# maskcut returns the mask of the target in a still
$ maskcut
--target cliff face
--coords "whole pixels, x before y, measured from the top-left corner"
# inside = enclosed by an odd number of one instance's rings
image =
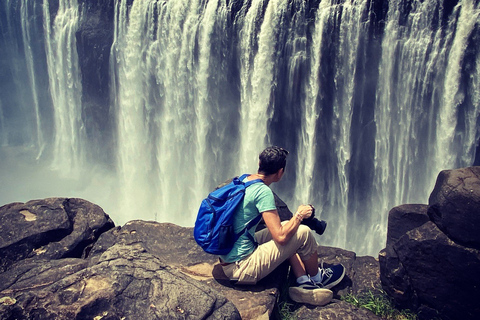
[[[94,141],[94,145],[102,145],[106,148],[99,154],[94,155],[104,160],[111,159],[112,133],[114,129],[114,119],[110,109],[111,104],[112,93],[110,89],[111,80],[110,63],[116,63],[110,60],[113,41],[114,41],[114,0],[101,0],[97,1],[87,0],[79,0],[84,15],[76,35],[77,41],[77,50],[78,54],[82,80],[82,95],[83,117],[86,122],[87,133],[88,139]]]

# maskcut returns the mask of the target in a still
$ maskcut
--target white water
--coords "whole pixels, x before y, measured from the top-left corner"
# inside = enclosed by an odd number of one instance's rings
[[[112,145],[114,156],[107,171],[87,155],[86,148],[102,148],[106,146],[92,146],[86,137],[82,106],[82,87],[75,34],[82,20],[82,11],[76,1],[60,0],[57,13],[51,21],[48,0],[43,1],[43,32],[37,35],[25,17],[32,14],[32,0],[21,0],[23,20],[18,28],[14,22],[16,16],[1,25],[7,36],[14,86],[21,93],[22,81],[27,80],[32,103],[20,103],[31,130],[30,139],[20,147],[11,143],[15,118],[7,96],[0,93],[0,152],[7,156],[1,164],[2,202],[25,201],[36,197],[57,196],[83,197],[102,206],[119,226],[132,219],[167,221],[186,226],[193,225],[199,201],[217,184],[234,175],[256,170],[259,152],[268,144],[280,144],[291,151],[287,174],[277,189],[293,211],[299,203],[313,203],[317,208],[317,215],[329,223],[327,234],[319,238],[321,244],[339,246],[373,256],[385,245],[387,212],[391,207],[405,203],[426,203],[439,170],[471,165],[475,157],[480,109],[480,55],[476,54],[469,74],[465,77],[464,64],[473,32],[478,32],[480,9],[474,0],[461,0],[442,29],[432,23],[444,14],[438,0],[412,1],[411,13],[401,22],[402,0],[391,0],[381,45],[378,83],[372,105],[364,107],[355,102],[368,78],[360,69],[371,22],[367,0],[321,1],[318,8],[312,8],[303,0],[254,0],[244,3],[234,18],[226,0],[136,1],[129,8],[126,1],[115,1],[114,40],[110,55],[111,116],[115,119]],[[371,180],[361,185],[352,174],[363,170],[353,149],[356,139],[354,110],[361,107],[374,110],[370,124],[376,127],[376,135],[364,139],[374,141],[375,149],[371,155]],[[43,63],[48,72],[51,115],[42,108],[38,68]],[[46,62],[39,61],[39,55],[29,43],[43,36]],[[351,196],[363,186],[368,197],[360,199]],[[16,47],[21,48],[23,59],[15,57]],[[3,7],[15,6],[8,0]],[[22,93],[17,101],[26,101]]]
[[[476,142],[478,126],[477,119],[480,112],[480,100],[473,100],[474,109],[469,110],[469,117],[466,118],[465,129],[466,135],[463,137],[456,137],[457,119],[460,107],[466,98],[464,93],[460,87],[461,79],[461,70],[468,39],[475,30],[475,25],[480,23],[480,5],[478,1],[472,0],[466,0],[455,7],[455,13],[458,13],[458,21],[449,21],[448,36],[453,38],[452,44],[447,63],[445,75],[443,100],[440,105],[440,115],[436,125],[437,136],[436,157],[437,167],[449,168],[467,166],[474,155],[474,149],[470,146],[474,146]],[[479,87],[473,85],[473,96],[478,95]],[[454,154],[459,154],[463,156],[457,158]],[[479,61],[477,56],[477,68]],[[467,146],[466,150],[462,146]]]
[[[347,1],[341,5],[334,1],[322,1],[316,13],[316,17],[310,56],[312,66],[307,82],[305,94],[307,98],[302,110],[301,134],[299,136],[297,156],[297,177],[296,194],[298,203],[318,202],[317,211],[317,217],[328,219],[332,226],[337,226],[335,232],[331,234],[331,241],[344,248],[347,244],[348,225],[357,225],[355,214],[348,214],[348,195],[349,189],[348,170],[351,154],[351,121],[353,109],[353,98],[357,60],[358,46],[362,36],[367,32],[363,26],[362,16],[366,11],[367,1]],[[319,87],[318,80],[323,71],[321,67],[322,49],[331,40],[328,36],[328,27],[335,23],[339,29],[338,33],[339,37],[335,44],[337,51],[334,62],[335,68],[334,102],[332,106],[325,106],[317,102],[322,100],[323,89]],[[329,150],[319,150],[316,144],[316,132],[322,108],[333,107],[332,129],[329,136],[335,147],[334,153],[336,169],[330,174],[324,175],[317,172],[322,170],[316,161],[317,154],[329,152]],[[317,190],[312,183],[315,177],[323,176],[328,179],[325,190]],[[334,217],[322,217],[322,212],[335,212]]]
[[[431,25],[435,18],[441,19],[443,8],[435,1],[414,1],[409,18],[403,26],[399,25],[399,8],[401,1],[390,1],[390,7],[383,45],[383,56],[380,68],[380,77],[375,118],[377,129],[375,163],[375,209],[384,213],[394,206],[403,203],[425,203],[434,185],[436,176],[440,170],[466,166],[470,165],[474,158],[474,147],[478,138],[478,100],[473,100],[474,109],[470,110],[467,125],[468,140],[456,140],[454,136],[458,133],[457,122],[457,114],[462,94],[458,92],[460,70],[467,39],[478,22],[479,13],[478,6],[471,0],[462,1],[455,7],[444,33]],[[373,214],[371,220],[372,232],[376,233],[376,238],[386,238],[386,215]],[[381,217],[375,222],[375,216]]]
[[[78,60],[75,32],[78,28],[80,16],[77,0],[60,0],[57,14],[51,22],[49,0],[43,0],[43,12],[45,36],[47,63],[50,82],[50,91],[53,104],[54,124],[56,131],[53,146],[53,168],[66,175],[81,175],[80,171],[85,163],[84,155],[85,141],[85,131],[82,116],[82,107],[81,100],[82,92],[81,75]]]
[[[37,82],[34,67],[34,63],[33,52],[30,44],[32,41],[32,37],[37,36],[30,31],[32,31],[29,24],[29,16],[32,16],[31,9],[28,0],[22,0],[21,5],[22,39],[24,44],[24,52],[26,59],[27,70],[28,72],[29,86],[31,89],[35,119],[35,132],[37,139],[34,145],[38,150],[38,154],[36,158],[39,159],[45,147],[45,143],[43,135],[40,111],[40,106],[37,89]]]

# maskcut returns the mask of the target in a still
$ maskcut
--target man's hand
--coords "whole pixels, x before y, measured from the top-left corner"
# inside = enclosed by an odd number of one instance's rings
[[[300,205],[297,210],[296,213],[302,216],[302,219],[307,219],[312,215],[313,211],[313,207],[309,205]]]

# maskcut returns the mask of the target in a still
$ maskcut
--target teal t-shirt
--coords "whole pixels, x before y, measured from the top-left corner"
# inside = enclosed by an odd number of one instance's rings
[[[244,198],[236,210],[234,220],[234,229],[237,234],[239,232],[244,228],[247,223],[263,212],[276,209],[274,196],[272,191],[268,186],[263,183],[256,183],[246,188],[246,189]],[[247,235],[243,234],[234,245],[233,249],[226,255],[219,256],[224,262],[231,263],[242,259],[252,253],[256,248]],[[249,233],[254,237],[255,231],[258,224],[249,229]]]

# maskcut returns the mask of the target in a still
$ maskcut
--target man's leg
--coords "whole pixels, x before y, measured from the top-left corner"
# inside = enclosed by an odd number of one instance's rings
[[[239,283],[255,283],[266,276],[283,262],[298,253],[301,260],[306,264],[309,271],[313,269],[311,266],[315,264],[317,271],[318,267],[317,243],[307,226],[301,225],[294,236],[284,245],[280,245],[271,240],[271,236],[267,230],[262,230],[256,234],[256,239],[259,243],[257,249],[248,257],[239,262],[232,276],[239,279]]]
[[[289,259],[290,264],[292,268],[294,274],[297,279],[302,276],[307,275],[314,276],[319,272],[318,265],[318,254],[316,250],[310,257],[310,258],[305,261],[300,260],[300,255],[296,254]]]

